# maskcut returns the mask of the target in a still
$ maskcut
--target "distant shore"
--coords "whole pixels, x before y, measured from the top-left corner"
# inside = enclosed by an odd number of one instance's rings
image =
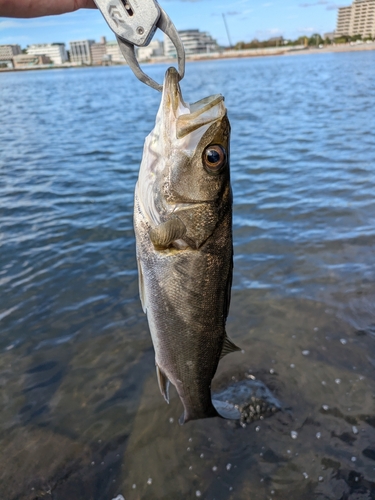
[[[331,53],[351,52],[364,51],[368,51],[375,50],[375,42],[372,43],[327,45],[320,48],[315,48],[300,46],[291,46],[253,49],[235,50],[228,50],[220,52],[203,54],[196,54],[185,57],[187,62],[193,62],[213,60],[231,59],[274,56],[288,56]],[[0,68],[0,72],[18,72],[36,70],[69,69],[74,68],[102,67],[100,66],[83,65],[69,64],[62,65],[39,65],[16,68]],[[174,63],[176,59],[163,57],[158,57],[145,61],[141,61],[142,64],[151,64]],[[109,66],[125,66],[125,64],[112,64]]]

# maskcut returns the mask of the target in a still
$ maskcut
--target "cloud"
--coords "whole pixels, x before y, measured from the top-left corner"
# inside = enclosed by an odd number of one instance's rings
[[[328,0],[318,0],[318,1],[311,3],[305,3],[299,4],[299,6],[304,8],[309,7],[323,5],[327,5],[329,3]]]
[[[319,0],[317,1],[308,3],[304,3],[298,5],[301,7],[304,8],[320,6],[326,5],[326,10],[335,10],[341,7],[343,7],[343,5],[336,4],[331,2],[327,0]]]
[[[312,27],[306,27],[304,28],[299,28],[297,31],[302,34],[311,33],[315,33],[317,32],[316,28]]]
[[[279,28],[270,28],[272,29],[262,30],[258,30],[255,32],[255,36],[257,39],[264,40],[268,39],[271,37],[282,36],[284,31]]]

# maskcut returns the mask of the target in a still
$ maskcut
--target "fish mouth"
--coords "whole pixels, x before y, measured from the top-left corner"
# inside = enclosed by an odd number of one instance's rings
[[[183,99],[180,86],[180,75],[174,67],[170,67],[166,72],[163,88],[162,106],[164,111],[164,116],[173,116],[175,124],[175,138],[182,139],[202,127],[206,128],[212,123],[223,118],[226,113],[224,102],[224,97],[220,94],[210,96],[191,104],[187,104]]]

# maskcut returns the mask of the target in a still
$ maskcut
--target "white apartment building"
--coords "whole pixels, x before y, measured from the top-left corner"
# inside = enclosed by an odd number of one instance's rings
[[[202,32],[197,29],[192,29],[190,30],[184,30],[178,32],[181,40],[184,46],[186,55],[207,53],[211,52],[215,52],[219,50],[219,47],[216,41],[206,32]],[[173,44],[169,38],[165,34],[164,43],[164,55],[168,57],[176,57],[176,50]]]
[[[22,53],[21,47],[18,45],[0,45],[0,60],[9,60],[11,59],[15,56]]]
[[[27,47],[27,54],[32,55],[43,55],[47,57],[55,64],[60,65],[64,63],[68,60],[67,54],[64,43],[50,43],[48,44],[34,44]]]
[[[336,30],[336,36],[340,36],[344,35],[349,36],[361,35],[363,37],[370,37],[375,38],[375,0],[354,0],[351,6],[343,7],[338,9],[337,25]]]
[[[111,62],[121,64],[125,64],[126,62],[118,44],[117,41],[110,41],[106,43],[106,53]]]
[[[93,40],[80,40],[78,41],[73,41],[69,42],[70,48],[70,61],[75,63],[91,65],[92,63],[92,59],[90,47],[96,42]]]
[[[164,43],[158,40],[154,40],[150,42],[148,46],[143,47],[139,47],[137,50],[137,56],[140,61],[144,61],[149,59],[153,57],[159,57],[164,55]]]

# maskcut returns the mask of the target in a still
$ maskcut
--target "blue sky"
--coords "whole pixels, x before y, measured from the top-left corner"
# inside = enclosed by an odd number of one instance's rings
[[[230,2],[223,0],[160,0],[160,4],[167,12],[178,29],[197,28],[208,32],[221,44],[228,45],[222,14],[226,15],[227,22],[233,43],[240,41],[249,41],[254,38],[262,40],[274,36],[282,35],[286,38],[294,38],[306,34],[330,32],[335,28],[338,7],[351,4],[351,0],[343,0],[343,4],[328,0],[235,0]],[[114,36],[99,12],[92,10],[82,10],[74,13],[35,19],[18,19],[0,18],[0,44],[20,44],[23,48],[32,43],[66,42],[88,38],[97,40],[103,35],[112,40]]]

